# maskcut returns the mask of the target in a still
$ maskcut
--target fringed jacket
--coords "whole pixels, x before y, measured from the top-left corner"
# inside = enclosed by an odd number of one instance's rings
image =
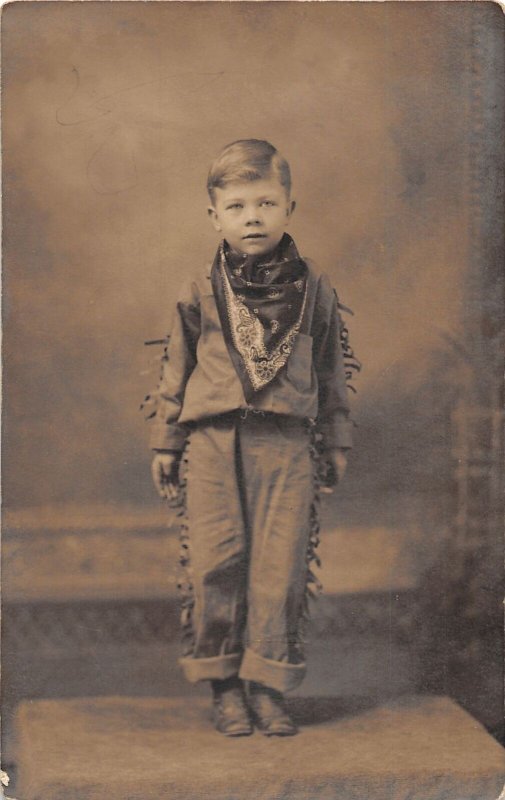
[[[349,418],[347,381],[352,375],[350,367],[359,368],[348,345],[347,332],[340,315],[338,299],[326,275],[319,272],[313,261],[303,258],[308,268],[306,301],[300,330],[285,366],[265,388],[257,392],[248,404],[245,399],[241,383],[233,364],[225,341],[211,283],[211,264],[200,270],[183,287],[178,298],[173,326],[162,363],[162,374],[158,389],[146,398],[148,407],[154,408],[150,444],[153,450],[183,450],[191,423],[238,409],[252,409],[314,420],[322,449],[351,447],[353,423]]]

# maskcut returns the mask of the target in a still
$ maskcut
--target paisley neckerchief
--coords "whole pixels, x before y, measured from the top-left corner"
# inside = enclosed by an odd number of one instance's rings
[[[251,401],[255,393],[267,386],[285,365],[291,352],[302,321],[306,301],[307,267],[299,255],[293,239],[285,233],[279,244],[273,252],[260,256],[250,256],[234,253],[225,240],[220,244],[211,271],[211,282],[226,344],[233,364],[240,379],[247,403]]]

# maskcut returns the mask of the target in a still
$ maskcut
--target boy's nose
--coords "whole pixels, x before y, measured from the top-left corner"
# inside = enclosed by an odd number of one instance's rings
[[[259,214],[256,212],[251,212],[248,217],[246,223],[248,225],[253,225],[260,224],[261,220]]]

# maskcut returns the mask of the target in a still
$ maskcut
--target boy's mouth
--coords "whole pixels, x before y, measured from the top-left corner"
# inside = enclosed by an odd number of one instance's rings
[[[266,238],[266,234],[255,233],[253,234],[249,234],[241,238],[246,239],[251,239]]]

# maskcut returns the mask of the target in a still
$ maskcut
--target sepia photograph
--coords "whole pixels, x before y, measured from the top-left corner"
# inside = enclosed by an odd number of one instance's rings
[[[2,7],[2,466],[1,797],[7,800],[503,800],[505,793],[504,646],[504,222],[505,16],[498,2],[448,0],[229,0],[17,0]]]

